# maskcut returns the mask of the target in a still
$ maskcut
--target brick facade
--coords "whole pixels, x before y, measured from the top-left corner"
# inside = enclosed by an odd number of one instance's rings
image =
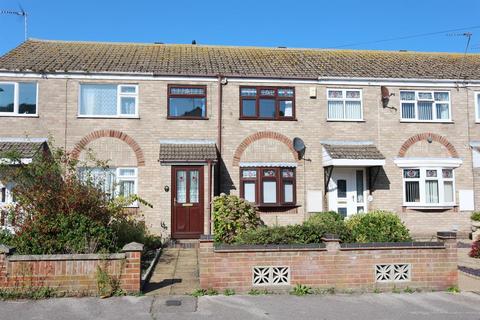
[[[142,245],[134,244],[125,245],[122,253],[106,255],[96,254],[85,254],[35,255],[11,255],[9,250],[0,250],[0,289],[11,290],[18,290],[22,288],[46,287],[54,289],[57,293],[76,294],[86,294],[91,295],[97,293],[97,281],[96,274],[99,267],[119,282],[119,288],[129,293],[136,293],[141,291],[141,257]]]
[[[341,245],[334,241],[327,242],[326,246],[296,248],[279,246],[272,248],[261,246],[248,248],[232,247],[215,248],[211,241],[201,241],[199,250],[200,284],[203,289],[213,288],[217,290],[233,289],[239,292],[248,292],[251,288],[273,290],[289,290],[298,283],[316,288],[334,288],[338,290],[370,291],[379,290],[384,291],[396,289],[401,290],[406,288],[426,290],[444,290],[457,284],[457,251],[455,238],[446,238],[437,243],[426,243],[419,247],[415,247],[411,244],[385,244],[374,246],[357,246]],[[290,267],[290,284],[281,286],[275,285],[252,285],[252,269],[258,266],[269,266]],[[397,282],[376,282],[375,268],[377,264],[410,264],[410,280]]]
[[[397,212],[415,236],[430,238],[439,229],[459,231],[459,236],[466,237],[470,229],[470,211],[462,211],[455,207],[435,211],[415,210],[403,207],[403,191],[402,170],[394,163],[394,159],[403,155],[407,157],[458,157],[464,162],[455,171],[456,203],[459,190],[474,190],[479,188],[478,175],[472,174],[472,153],[469,141],[480,141],[479,125],[475,120],[474,93],[470,87],[431,86],[427,84],[405,85],[401,84],[388,86],[391,96],[389,104],[397,109],[382,108],[380,85],[373,83],[360,85],[340,84],[333,85],[310,81],[285,81],[281,83],[264,80],[259,84],[254,80],[234,79],[223,85],[222,104],[222,162],[214,170],[220,173],[220,192],[240,195],[239,161],[297,162],[296,192],[297,206],[289,209],[270,210],[261,214],[268,224],[302,223],[310,213],[305,210],[308,192],[316,191],[323,195],[324,210],[328,210],[324,181],[325,176],[322,161],[322,141],[371,141],[387,159],[385,165],[379,173],[374,190],[367,204],[368,210],[381,209]],[[78,117],[78,97],[80,84],[87,81],[73,77],[69,79],[53,78],[22,78],[38,82],[38,117],[0,117],[0,137],[53,137],[53,143],[83,157],[85,148],[109,159],[109,166],[138,166],[138,194],[154,206],[152,208],[141,206],[147,225],[153,232],[170,235],[172,193],[164,187],[171,187],[171,166],[159,164],[159,140],[164,139],[192,139],[217,140],[219,84],[216,79],[193,80],[181,79],[104,80],[91,78],[87,83],[134,83],[139,85],[139,117],[134,119],[118,118],[90,118]],[[253,84],[265,86],[290,86],[295,88],[295,120],[289,121],[239,120],[239,87]],[[419,123],[403,122],[400,118],[400,90],[438,90],[450,92],[452,121],[443,123],[427,122]],[[207,120],[167,120],[167,88],[169,84],[205,85],[207,89]],[[327,88],[362,89],[363,121],[327,121]],[[291,142],[296,137],[302,138],[307,146],[305,157],[311,161],[298,161],[297,155],[292,149]],[[205,175],[205,230],[208,231],[208,179]],[[14,81],[20,78],[0,76],[0,81]],[[316,97],[309,97],[312,87],[316,92]],[[480,202],[476,200],[475,208],[480,210]],[[427,142],[428,137],[432,137],[432,143]]]

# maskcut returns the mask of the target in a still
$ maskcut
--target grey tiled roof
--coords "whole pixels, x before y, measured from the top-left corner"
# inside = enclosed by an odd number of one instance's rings
[[[102,72],[135,74],[140,73],[156,75],[183,76],[216,76],[259,77],[299,79],[316,79],[323,77],[409,78],[430,79],[480,79],[480,54],[440,53],[353,50],[305,49],[242,47],[191,45],[87,42],[36,40],[28,40],[0,58],[0,70],[11,71],[54,72]]]
[[[332,144],[323,144],[323,146],[328,153],[332,159],[386,159],[377,148],[376,146],[371,144],[347,145],[340,144],[336,145]]]
[[[30,142],[8,141],[0,141],[0,157],[11,152],[18,153],[18,156],[25,158],[33,158],[36,154],[42,150],[48,150],[48,146],[46,142]]]
[[[195,142],[189,143],[186,141],[176,143],[172,142],[160,142],[160,154],[159,158],[161,162],[170,161],[194,161],[217,160],[217,150],[215,144],[206,142],[204,143]]]

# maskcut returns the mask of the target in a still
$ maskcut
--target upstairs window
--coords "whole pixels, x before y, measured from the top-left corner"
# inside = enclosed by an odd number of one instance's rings
[[[174,85],[168,87],[168,118],[173,119],[206,119],[206,86],[172,86]]]
[[[296,189],[295,185],[296,181],[295,172],[295,168],[285,168],[263,167],[261,168],[245,168],[241,170],[241,197],[250,202],[262,206],[272,206],[276,207],[287,206],[293,206],[296,202]]]
[[[476,92],[475,95],[475,108],[476,122],[480,122],[480,92]]]
[[[442,91],[400,91],[401,115],[401,119],[404,121],[440,122],[445,121],[451,121],[450,102],[450,93]]]
[[[81,84],[80,91],[80,99],[79,116],[92,117],[138,117],[138,86],[124,84],[120,85],[114,84]]]
[[[327,89],[327,95],[328,111],[327,120],[348,121],[356,121],[363,120],[362,95],[361,90],[351,89]]]
[[[295,95],[294,88],[283,88],[261,87],[240,87],[240,119],[247,119],[274,120],[293,120],[295,116]]]
[[[0,116],[37,116],[37,82],[0,82]]]
[[[454,179],[453,169],[449,168],[409,168],[407,169],[403,169],[404,193],[404,201],[405,205],[412,206],[453,206],[455,202]]]

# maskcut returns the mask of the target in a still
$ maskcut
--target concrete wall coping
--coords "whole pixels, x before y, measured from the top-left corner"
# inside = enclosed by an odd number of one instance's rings
[[[122,248],[121,252],[139,252],[143,251],[144,245],[136,242],[132,242],[127,244]]]
[[[116,253],[112,254],[65,254],[43,255],[13,255],[8,257],[9,262],[20,261],[61,261],[66,260],[64,261],[75,260],[118,260],[125,259],[126,257],[125,253]]]

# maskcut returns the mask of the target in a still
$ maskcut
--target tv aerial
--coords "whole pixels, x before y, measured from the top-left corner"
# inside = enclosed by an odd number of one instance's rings
[[[28,38],[28,13],[23,9],[21,5],[19,5],[19,10],[16,11],[12,10],[0,10],[0,14],[7,15],[15,15],[21,17],[23,17],[24,21],[24,36],[25,42]]]

